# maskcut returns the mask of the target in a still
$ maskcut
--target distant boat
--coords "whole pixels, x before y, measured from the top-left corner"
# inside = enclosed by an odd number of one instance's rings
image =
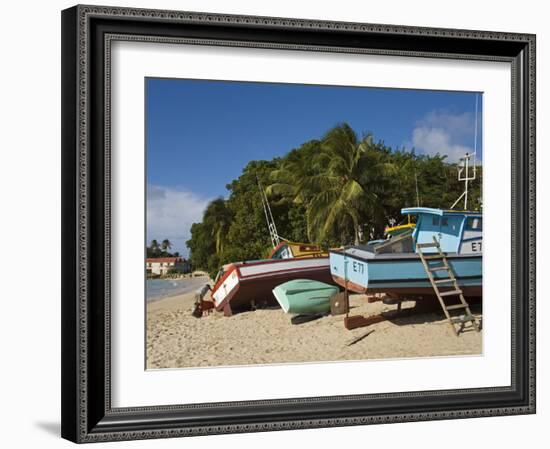
[[[283,241],[274,247],[268,259],[233,263],[223,266],[216,278],[211,295],[217,310],[224,311],[225,316],[230,316],[236,310],[248,310],[263,306],[278,305],[272,291],[277,286],[291,280],[302,279],[316,280],[334,285],[329,268],[329,260],[328,253],[316,245]]]
[[[406,296],[411,297],[434,296],[435,293],[418,252],[417,244],[431,244],[435,237],[449,264],[464,295],[471,297],[482,297],[482,216],[480,212],[460,211],[417,207],[402,209],[401,213],[417,216],[417,225],[384,241],[378,241],[374,244],[352,246],[342,249],[330,250],[330,269],[334,281],[341,286],[358,293],[385,293],[391,296]],[[436,270],[432,275],[444,287],[445,272]],[[437,248],[423,249],[423,253],[435,252]]]
[[[390,227],[386,227],[385,231],[383,232],[389,237],[395,237],[399,235],[409,233],[413,231],[415,227],[415,223],[412,223],[410,219],[410,215],[407,215],[407,222],[406,224],[398,225]]]
[[[314,280],[306,279],[296,279],[279,285],[273,289],[273,294],[277,300],[284,312],[294,314],[328,313],[330,310],[330,298],[335,294],[339,292],[339,287]]]

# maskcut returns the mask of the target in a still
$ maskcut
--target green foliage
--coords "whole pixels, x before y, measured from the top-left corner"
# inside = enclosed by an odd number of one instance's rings
[[[219,268],[220,264],[220,259],[219,255],[216,251],[216,234],[214,213],[218,211],[216,205],[212,206],[213,202],[207,208],[203,218],[203,222],[199,223],[194,223],[191,228],[191,232],[192,238],[187,243],[190,253],[189,261],[193,269],[200,269],[209,272],[211,276],[215,274]]]
[[[419,206],[449,208],[462,193],[464,184],[458,182],[456,164],[445,163],[445,156],[416,155],[414,151],[392,150],[381,141],[375,142],[372,133],[359,137],[351,127],[344,123],[329,130],[322,139],[306,142],[283,157],[267,161],[250,161],[239,177],[226,186],[229,194],[227,199],[219,198],[211,202],[206,209],[201,223],[192,224],[191,238],[187,243],[193,268],[206,270],[214,277],[221,265],[232,262],[265,258],[272,250],[258,183],[265,189],[280,236],[291,241],[319,243],[327,247],[362,242],[382,237],[386,226],[406,221],[401,214],[402,207]],[[469,188],[469,209],[481,209],[481,167],[478,167],[478,177]],[[455,209],[462,209],[459,203]]]
[[[269,173],[277,167],[278,161],[252,161],[244,169],[240,177],[226,186],[230,193],[226,206],[233,212],[233,221],[229,230],[227,238],[230,243],[222,255],[222,262],[250,260],[265,257],[270,244],[269,233],[267,227],[261,200],[260,191],[258,185],[258,179],[264,186],[268,179]],[[273,207],[274,217],[279,212],[279,208]]]

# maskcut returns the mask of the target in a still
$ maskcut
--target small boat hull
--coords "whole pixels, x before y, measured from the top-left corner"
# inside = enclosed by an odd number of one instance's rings
[[[318,281],[307,279],[297,279],[282,284],[273,289],[273,294],[276,299],[285,313],[303,314],[326,313],[330,312],[330,298],[335,294],[339,292],[339,287]]]
[[[250,309],[255,307],[270,306],[279,306],[272,292],[278,285],[296,279],[306,279],[318,281],[334,285],[335,283],[330,273],[328,256],[304,259],[285,259],[260,261],[249,263],[234,264],[224,275],[212,292],[212,298],[218,311],[224,311],[226,315],[230,315],[233,311]]]
[[[340,251],[330,251],[330,266],[332,277],[337,284],[351,291],[358,293],[384,293],[396,296],[407,296],[411,297],[426,296],[436,296],[418,253],[376,255],[370,252],[352,249],[352,253]],[[482,297],[482,256],[478,254],[448,254],[447,259],[465,296],[470,297]],[[435,271],[433,277],[441,279],[447,277],[444,271]]]

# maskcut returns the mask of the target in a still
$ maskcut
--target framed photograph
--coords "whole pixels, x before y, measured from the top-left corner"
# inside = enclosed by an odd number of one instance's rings
[[[62,437],[78,443],[535,413],[535,35],[523,34],[76,5],[62,12]]]

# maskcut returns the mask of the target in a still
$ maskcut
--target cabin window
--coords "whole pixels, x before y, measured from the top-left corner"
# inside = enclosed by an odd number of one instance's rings
[[[439,226],[440,222],[440,220],[439,216],[436,216],[432,217],[432,222],[433,226]]]
[[[470,217],[467,219],[467,223],[466,225],[467,229],[473,230],[482,231],[482,218],[480,217]]]
[[[283,246],[270,258],[275,259],[284,259],[291,258],[291,254],[289,249],[287,246]]]
[[[447,217],[443,217],[441,220],[441,225],[444,226],[448,226],[448,219]]]

